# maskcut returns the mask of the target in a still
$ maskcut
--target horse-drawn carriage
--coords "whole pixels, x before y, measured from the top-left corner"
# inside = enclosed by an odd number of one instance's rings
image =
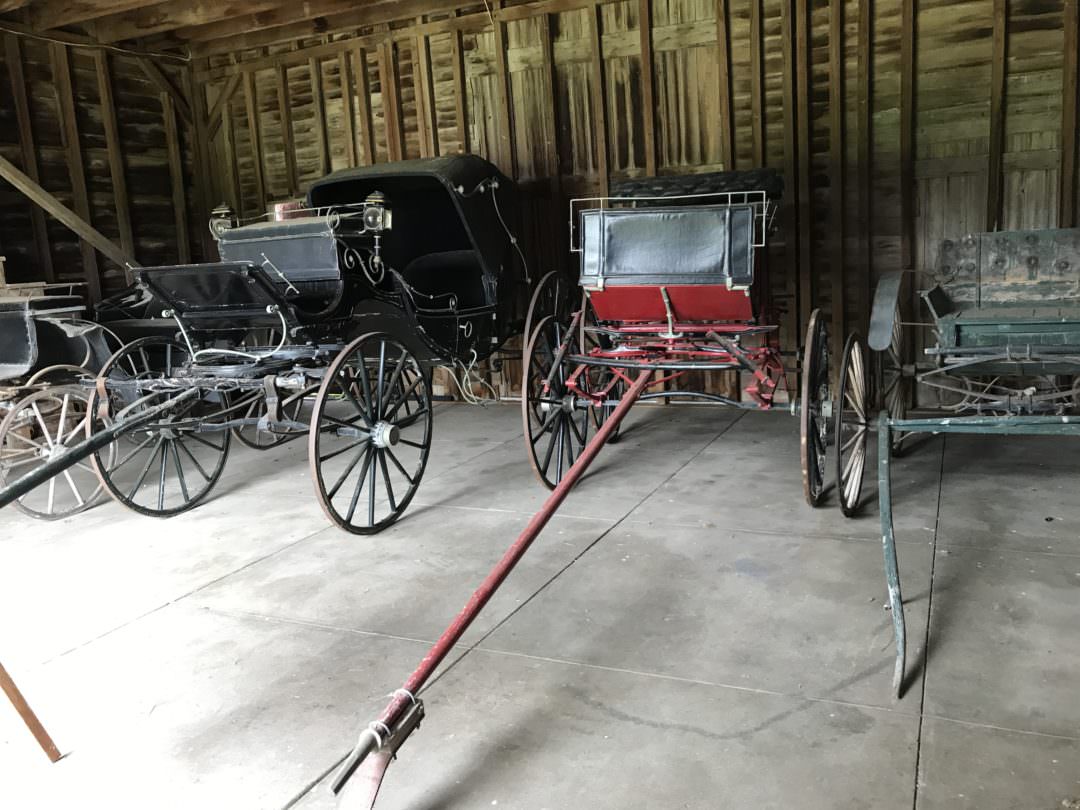
[[[869,336],[870,348],[880,360],[882,410],[878,418],[879,509],[896,650],[894,689],[901,690],[905,664],[906,634],[893,528],[890,477],[891,458],[904,452],[913,434],[1080,435],[1080,318],[1080,229],[1048,229],[970,234],[957,241],[945,240],[939,248],[937,264],[918,293],[931,322],[904,321],[901,294],[905,273],[883,275],[875,291]],[[919,405],[931,413],[909,418],[908,406],[914,392],[924,396]],[[925,344],[920,357],[913,356],[912,337]]]
[[[210,227],[219,244],[220,263],[138,269],[138,285],[152,298],[173,334],[141,337],[121,347],[104,364],[88,396],[87,438],[76,447],[44,459],[0,495],[3,504],[90,457],[103,486],[121,503],[144,514],[167,517],[191,508],[209,493],[221,475],[233,436],[261,448],[306,435],[317,497],[332,522],[353,533],[372,533],[390,524],[406,509],[423,476],[431,440],[432,418],[430,371],[434,363],[484,360],[516,329],[512,310],[520,278],[514,239],[505,224],[515,208],[511,185],[491,164],[475,156],[457,156],[345,170],[314,183],[303,204],[279,207],[275,216],[241,224],[228,210],[217,210]]]

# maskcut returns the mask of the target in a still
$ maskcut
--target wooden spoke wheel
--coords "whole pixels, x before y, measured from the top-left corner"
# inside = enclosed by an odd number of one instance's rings
[[[825,486],[825,476],[828,435],[828,408],[830,403],[828,357],[828,338],[825,320],[820,310],[815,309],[811,314],[808,325],[802,363],[802,380],[800,406],[800,443],[802,472],[805,498],[811,506],[819,505]]]
[[[885,351],[877,353],[879,386],[879,408],[887,411],[890,419],[904,419],[907,415],[909,399],[911,395],[911,378],[905,371],[903,359],[904,340],[903,327],[900,309],[897,305],[893,318],[892,334],[890,344]],[[892,439],[890,448],[892,456],[900,456],[904,451],[904,441],[907,435],[895,430],[890,432]]]
[[[328,517],[338,526],[354,534],[376,533],[397,520],[414,497],[423,475],[430,450],[432,429],[432,405],[429,380],[423,368],[404,345],[383,333],[368,333],[346,346],[328,367],[313,405],[309,438],[309,460],[318,499]]]
[[[863,483],[869,427],[869,410],[870,402],[865,347],[860,337],[853,333],[848,337],[844,347],[834,414],[834,432],[836,448],[837,484],[840,506],[844,515],[850,517],[857,511]]]
[[[105,450],[100,450],[90,457],[103,485],[113,498],[134,511],[150,516],[165,517],[187,511],[207,496],[221,476],[230,449],[230,431],[209,429],[226,405],[225,394],[217,391],[200,391],[200,395],[185,401],[152,422],[121,436]],[[90,397],[88,435],[103,428],[106,424],[166,402],[184,390],[164,383],[191,360],[188,349],[168,337],[152,336],[134,340],[113,355],[100,371],[97,388]],[[100,392],[104,380],[104,403]]]
[[[570,303],[571,287],[559,271],[550,271],[539,280],[533,290],[527,312],[523,335],[526,346],[535,328],[543,317],[551,316],[560,323],[570,323]]]
[[[539,479],[550,489],[554,489],[581,453],[588,440],[591,404],[586,398],[575,396],[567,384],[573,369],[565,358],[572,354],[578,354],[578,334],[558,322],[552,316],[546,316],[537,324],[526,350],[522,391],[523,427],[530,461]]]
[[[35,391],[16,401],[0,424],[0,487],[34,471],[85,438],[90,389],[69,385],[50,387]],[[82,511],[96,502],[102,493],[102,486],[89,461],[76,464],[25,495],[14,503],[17,509],[32,517],[49,520],[61,519]]]
[[[233,428],[232,435],[244,445],[256,450],[266,450],[280,445],[288,440],[304,434],[307,431],[287,430],[280,432],[272,430],[263,430],[257,423]],[[284,419],[296,422],[300,420],[305,402],[304,393],[291,393],[282,396],[281,405],[281,414]],[[250,405],[241,413],[245,419],[262,418],[267,412],[265,396],[259,395],[253,399]]]

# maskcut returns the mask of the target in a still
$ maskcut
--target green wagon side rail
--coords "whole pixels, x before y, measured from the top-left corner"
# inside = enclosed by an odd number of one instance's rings
[[[886,579],[896,650],[893,684],[894,693],[899,697],[903,687],[906,662],[906,629],[892,515],[890,451],[893,433],[968,434],[1022,436],[1080,436],[1080,416],[952,416],[905,419],[891,419],[884,410],[878,417],[878,473],[879,507]]]

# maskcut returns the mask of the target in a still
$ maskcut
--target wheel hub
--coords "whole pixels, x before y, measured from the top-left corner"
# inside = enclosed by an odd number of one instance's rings
[[[381,448],[387,448],[398,444],[400,430],[397,426],[385,421],[380,421],[374,427],[371,434],[371,440],[374,446]]]

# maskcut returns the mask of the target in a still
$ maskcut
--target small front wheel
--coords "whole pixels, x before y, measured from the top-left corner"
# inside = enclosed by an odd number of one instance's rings
[[[361,336],[345,347],[328,367],[313,405],[309,438],[309,461],[317,496],[326,515],[339,527],[353,534],[374,534],[396,521],[414,497],[426,467],[432,437],[432,405],[429,380],[416,358],[403,344],[383,333],[370,333]]]

